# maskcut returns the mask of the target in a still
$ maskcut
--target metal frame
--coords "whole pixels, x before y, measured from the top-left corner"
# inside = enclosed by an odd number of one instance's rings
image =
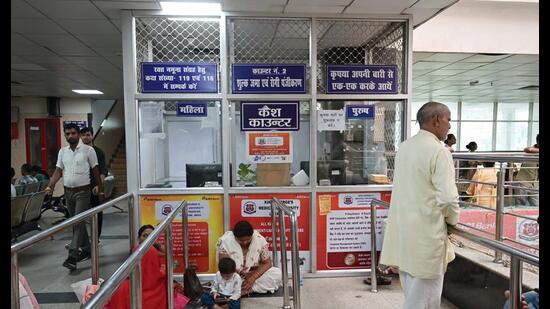
[[[407,139],[410,134],[410,114],[412,98],[412,44],[413,32],[411,15],[384,15],[352,14],[344,16],[336,14],[318,14],[222,13],[218,16],[201,16],[219,19],[220,35],[220,85],[220,92],[209,94],[149,94],[139,93],[137,88],[136,27],[136,18],[145,17],[182,17],[155,11],[122,11],[122,26],[123,38],[126,133],[128,177],[128,191],[138,192],[138,197],[144,195],[211,194],[223,194],[224,229],[229,230],[230,194],[249,193],[310,193],[310,237],[311,271],[314,277],[317,272],[316,245],[317,221],[316,200],[318,192],[358,192],[391,191],[391,185],[339,186],[318,186],[316,182],[317,148],[317,103],[321,100],[386,100],[402,102],[401,126],[401,140]],[[141,183],[138,124],[138,101],[143,100],[214,100],[221,101],[223,186],[219,188],[171,188],[167,189],[151,188],[142,188]],[[228,182],[231,174],[236,182],[235,169],[229,170],[229,163],[235,159],[235,148],[230,146],[234,143],[234,128],[235,106],[230,101],[263,100],[297,100],[310,102],[310,174],[312,180],[308,186],[300,187],[235,187]],[[406,77],[400,94],[376,95],[342,95],[317,93],[317,27],[319,19],[339,21],[381,21],[404,22],[402,72]],[[230,28],[229,18],[290,19],[310,20],[309,51],[309,94],[231,94],[229,87],[229,64],[233,62],[229,44],[233,32]],[[139,223],[140,212],[137,206],[135,225]],[[318,277],[327,277],[327,272],[319,272]],[[341,273],[356,274],[353,270]],[[331,271],[337,273],[341,271]]]
[[[290,309],[288,280],[287,259],[286,238],[285,215],[289,216],[291,228],[291,247],[292,283],[293,291],[292,296],[294,309],[301,309],[300,292],[300,281],[298,237],[298,221],[296,213],[276,198],[274,196],[271,201],[272,233],[273,240],[272,243],[273,248],[272,252],[273,256],[273,265],[280,265],[282,273],[283,295],[283,309]],[[277,230],[279,231],[281,258],[281,262],[277,258]],[[279,225],[277,229],[276,225],[276,219],[277,215],[279,220]]]
[[[539,257],[520,251],[505,244],[501,241],[490,240],[467,232],[461,229],[451,226],[448,230],[456,235],[463,237],[478,244],[488,247],[497,251],[502,255],[503,253],[511,256],[510,275],[510,281],[509,285],[511,298],[511,309],[521,309],[522,274],[523,270],[522,262],[526,262],[535,266],[539,267]],[[375,228],[376,206],[380,206],[385,208],[389,208],[390,204],[381,200],[373,199],[371,203],[371,254],[373,258],[371,266],[371,292],[377,293],[376,268],[376,233],[372,233]],[[456,224],[469,228],[470,227],[460,223]]]
[[[173,277],[172,273],[173,269],[172,242],[172,222],[181,209],[182,212],[184,235],[187,236],[187,203],[184,199],[176,208],[172,210],[153,232],[130,256],[113,274],[109,279],[102,284],[100,288],[82,308],[102,308],[116,291],[118,287],[122,284],[126,277],[130,276],[131,308],[142,308],[141,269],[141,260],[143,257],[154,244],[163,232],[165,233],[166,253],[167,289],[167,300],[168,308],[173,308]],[[187,267],[187,252],[184,245],[184,257]],[[187,238],[184,242],[187,243]]]
[[[11,309],[18,309],[20,305],[19,300],[18,257],[18,253],[31,247],[43,240],[48,239],[54,235],[83,221],[92,218],[91,239],[91,265],[92,283],[97,285],[99,278],[99,254],[98,242],[99,240],[97,231],[98,227],[97,214],[118,203],[128,199],[129,213],[130,237],[130,251],[137,238],[135,237],[136,229],[133,223],[135,218],[134,205],[134,193],[126,193],[126,194],[72,217],[59,224],[52,227],[24,240],[11,245]]]

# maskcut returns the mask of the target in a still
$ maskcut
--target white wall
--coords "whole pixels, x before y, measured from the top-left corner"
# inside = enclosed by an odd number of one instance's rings
[[[477,53],[539,54],[539,8],[538,3],[491,1],[466,1],[462,0],[455,4],[414,30],[413,35],[413,52],[454,52]]]
[[[25,119],[40,118],[49,118],[47,112],[46,97],[11,97],[11,106],[15,106],[19,108],[18,126],[19,132],[18,139],[11,140],[11,165],[16,171],[16,178],[21,178],[20,169],[21,165],[27,162],[26,153],[25,124]],[[91,100],[88,98],[60,98],[60,131],[61,146],[67,145],[62,130],[62,122],[71,120],[78,121],[87,121],[87,114],[91,112]],[[58,191],[60,184],[62,188],[62,180],[60,180],[55,188]]]

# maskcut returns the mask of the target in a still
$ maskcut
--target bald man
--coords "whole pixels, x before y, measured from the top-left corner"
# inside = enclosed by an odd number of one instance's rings
[[[451,154],[441,143],[445,139],[450,128],[451,115],[449,109],[443,104],[435,102],[428,102],[421,107],[417,114],[420,130],[418,134],[400,144],[395,160],[395,168],[392,195],[381,255],[380,264],[395,266],[399,267],[400,280],[405,294],[404,309],[440,309],[444,273],[448,263],[454,259],[454,253],[447,232],[447,225],[457,225],[459,212],[457,188],[454,181],[455,172]]]

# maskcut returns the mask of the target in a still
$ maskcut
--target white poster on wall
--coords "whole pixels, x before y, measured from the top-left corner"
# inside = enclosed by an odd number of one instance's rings
[[[318,110],[317,114],[318,116],[318,131],[345,131],[345,114],[343,110]]]

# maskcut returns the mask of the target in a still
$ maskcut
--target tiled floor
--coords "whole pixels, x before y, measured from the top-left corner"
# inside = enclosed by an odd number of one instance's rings
[[[78,270],[71,273],[61,265],[67,255],[64,245],[70,241],[71,230],[69,229],[50,240],[46,240],[26,250],[19,255],[19,264],[20,270],[27,279],[34,293],[36,293],[43,309],[57,308],[61,309],[80,308],[70,284],[74,283],[91,277],[91,264],[89,260],[78,264]],[[379,293],[371,293],[360,277],[341,277],[339,278],[306,278],[301,293],[301,307],[306,309],[313,308],[401,308],[404,299],[398,280],[395,279],[391,286],[379,286]],[[120,266],[129,253],[128,226],[128,215],[115,209],[105,212],[100,251],[100,277],[106,279]],[[242,308],[281,308],[283,303],[282,297],[261,297],[259,298],[246,298],[242,300]],[[41,226],[46,229],[61,216],[57,213],[47,211],[43,215]],[[19,239],[24,239],[37,233],[32,232]],[[455,308],[444,303],[441,308]],[[61,298],[66,299],[64,303],[58,302]]]

